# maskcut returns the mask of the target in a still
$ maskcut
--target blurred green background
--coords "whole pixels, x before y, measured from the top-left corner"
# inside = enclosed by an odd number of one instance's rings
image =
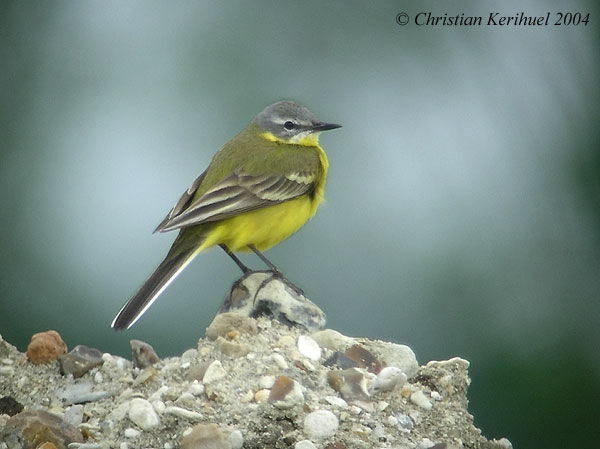
[[[321,137],[331,163],[326,204],[302,231],[267,253],[327,313],[329,326],[349,335],[387,339],[411,345],[421,363],[458,355],[471,361],[470,409],[487,438],[507,436],[517,448],[594,447],[599,438],[600,356],[600,252],[599,9],[591,2],[376,2],[184,2],[111,1],[3,2],[0,7],[1,112],[0,195],[1,203],[0,334],[24,352],[32,333],[56,328],[71,348],[80,343],[128,356],[131,337],[151,342],[161,356],[173,355],[195,345],[240,271],[220,249],[201,254],[130,332],[116,334],[108,326],[113,317],[164,256],[175,234],[151,235],[154,228],[220,146],[242,129],[264,106],[281,99],[296,99],[322,118],[345,126]],[[394,18],[401,11],[474,15],[590,11],[589,26],[519,28],[399,26]],[[260,268],[259,260],[243,259]]]

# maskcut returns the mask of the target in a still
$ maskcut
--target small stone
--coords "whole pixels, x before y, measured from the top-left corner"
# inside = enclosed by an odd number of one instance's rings
[[[196,396],[200,396],[204,393],[205,389],[203,384],[199,383],[196,379],[190,384],[189,388],[189,392],[193,395]]]
[[[252,401],[254,398],[254,394],[252,390],[250,390],[248,391],[240,397],[240,402],[244,403],[248,403]]]
[[[442,397],[439,392],[435,391],[432,391],[430,394],[431,398],[437,401],[441,401],[442,399]]]
[[[316,332],[311,335],[314,340],[318,343],[320,347],[328,349],[334,351],[343,351],[356,343],[356,340],[350,337],[345,336],[339,332],[332,329],[325,329],[320,331]]]
[[[436,444],[427,438],[424,438],[417,444],[416,449],[429,449],[434,447],[435,445]]]
[[[288,409],[293,407],[296,405],[304,403],[304,397],[300,385],[294,380],[284,375],[277,377],[273,385],[268,400],[276,407],[280,409]]]
[[[278,341],[278,346],[282,347],[286,347],[293,346],[295,343],[294,337],[286,334],[286,335],[281,336]]]
[[[288,369],[288,365],[284,358],[281,354],[277,353],[274,353],[269,357],[279,368],[283,370]]]
[[[373,341],[364,342],[364,346],[371,352],[378,355],[378,359],[384,362],[385,366],[394,366],[398,368],[406,374],[407,378],[413,377],[417,372],[419,368],[415,355],[411,348],[405,345],[403,345],[375,340]]]
[[[155,411],[159,414],[161,414],[165,412],[166,406],[164,402],[160,400],[154,400],[156,401],[152,401],[151,403]]]
[[[275,376],[269,375],[264,375],[266,376],[261,376],[259,379],[259,387],[262,389],[268,389],[272,388],[274,383],[276,379]]]
[[[196,361],[196,360],[198,356],[198,350],[193,348],[185,351],[181,356],[182,363],[183,362],[191,362],[189,363]]]
[[[358,366],[356,362],[345,355],[342,352],[336,351],[322,363],[324,364],[322,365],[331,367],[335,366],[341,369],[347,369],[352,368]]]
[[[345,355],[357,363],[358,367],[364,368],[369,372],[376,374],[378,374],[381,369],[381,364],[374,355],[365,348],[359,344],[355,344],[347,350],[345,351]]]
[[[77,404],[69,407],[65,410],[64,416],[64,420],[70,424],[75,427],[79,426],[83,420],[83,416],[84,408],[82,404]]]
[[[229,441],[231,445],[231,449],[241,449],[243,445],[244,441],[243,436],[240,430],[233,430],[229,436]]]
[[[84,345],[77,345],[74,349],[67,354],[58,356],[58,360],[60,364],[61,372],[63,375],[70,374],[75,378],[79,378],[81,377],[93,368],[104,363],[103,358],[102,359],[103,353],[97,349],[88,347]]]
[[[183,437],[181,441],[181,449],[230,449],[231,447],[230,443],[225,435],[216,424],[211,423],[209,424],[198,424],[191,429],[193,430]]]
[[[392,416],[395,420],[395,424],[401,432],[409,432],[413,429],[414,425],[414,422],[411,417],[405,414],[404,414],[399,413]]]
[[[128,413],[129,419],[144,430],[150,430],[158,426],[160,422],[159,416],[157,414],[149,401],[141,398],[133,398],[130,402]]]
[[[513,446],[511,442],[506,438],[501,438],[498,440],[494,439],[490,441],[492,444],[496,445],[497,448],[506,449],[513,449]]]
[[[138,430],[133,428],[126,428],[124,431],[124,435],[126,438],[133,439],[139,437],[140,433],[142,433]]]
[[[220,352],[228,356],[239,358],[245,356],[251,352],[251,348],[248,344],[242,343],[235,343],[227,340],[220,336],[217,338],[216,345]]]
[[[359,400],[364,401],[368,401],[370,398],[367,388],[366,376],[365,376],[364,372],[357,368],[350,368],[352,369],[329,371],[327,377],[329,385],[335,390],[339,392],[346,401]]]
[[[270,391],[271,390],[265,389],[260,389],[262,390],[258,390],[254,395],[254,398],[255,402],[260,403],[267,401],[269,399]]]
[[[216,340],[219,336],[226,337],[231,331],[235,331],[239,334],[256,335],[258,331],[255,320],[251,318],[232,312],[226,312],[224,313],[218,313],[210,324],[205,333],[206,337],[212,340]]]
[[[335,406],[339,408],[346,408],[348,407],[348,403],[343,399],[339,397],[335,396],[326,396],[324,399],[331,405]]]
[[[337,417],[330,411],[321,409],[310,413],[304,418],[304,433],[311,439],[321,439],[330,437],[334,435],[339,427],[339,423]]]
[[[35,334],[31,337],[31,341],[27,349],[27,356],[30,362],[34,364],[43,364],[57,359],[61,355],[67,353],[67,347],[57,331],[52,330]]]
[[[143,369],[147,368],[156,363],[160,361],[160,360],[155,351],[151,345],[145,342],[140,340],[133,339],[129,341],[132,351],[132,359],[134,367]]]
[[[19,413],[23,410],[24,406],[20,403],[10,396],[5,396],[0,399],[0,415],[6,415],[13,416]]]
[[[206,370],[202,379],[203,383],[205,384],[217,381],[225,377],[227,374],[219,360],[215,360],[208,366]]]
[[[0,366],[0,376],[4,376],[9,377],[7,376],[12,376],[15,372],[14,368],[11,366]]]
[[[309,440],[302,440],[297,442],[296,442],[294,446],[294,449],[317,449],[317,447]]]
[[[58,447],[64,448],[73,443],[83,443],[83,436],[78,428],[70,424],[57,416],[42,410],[26,410],[11,417],[7,421],[3,429],[0,430],[0,441],[8,443],[8,447],[30,447],[35,448],[42,442],[48,442],[53,444]]]
[[[299,335],[297,346],[299,351],[303,356],[315,361],[319,360],[321,357],[322,350],[316,341],[310,337],[305,335]]]
[[[90,382],[84,382],[80,383],[72,383],[61,389],[55,391],[55,395],[64,402],[64,405],[69,405],[94,401],[102,399],[110,395],[109,391],[102,391],[104,390],[96,391],[94,389],[94,384]]]
[[[385,367],[380,371],[375,380],[373,387],[375,391],[390,391],[394,389],[397,385],[403,385],[407,381],[407,377],[399,368],[393,367]]]
[[[421,390],[416,390],[418,391],[413,392],[410,397],[411,402],[424,409],[429,410],[432,408],[432,404],[430,401]]]
[[[176,399],[175,403],[179,405],[190,406],[194,404],[196,399],[192,393],[188,392],[184,392]]]
[[[182,418],[194,420],[202,419],[202,415],[200,413],[174,406],[169,406],[164,409],[164,413],[168,414]]]

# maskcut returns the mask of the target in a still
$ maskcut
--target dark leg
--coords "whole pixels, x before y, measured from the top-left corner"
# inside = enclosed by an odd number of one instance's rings
[[[281,273],[279,269],[261,252],[256,248],[254,244],[249,244],[248,247],[273,271],[279,273]]]
[[[246,265],[242,263],[240,259],[228,249],[226,245],[222,244],[218,245],[229,255],[242,271],[245,275],[246,274],[251,271]]]
[[[286,278],[278,268],[256,248],[254,244],[251,244],[247,246],[269,267],[273,275],[272,277],[264,280],[257,290],[255,297],[258,292],[262,288],[271,280],[274,278],[278,278],[285,284],[298,294],[304,295],[303,290],[298,287]]]

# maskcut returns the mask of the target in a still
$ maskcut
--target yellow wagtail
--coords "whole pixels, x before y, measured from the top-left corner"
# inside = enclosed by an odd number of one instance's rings
[[[209,166],[184,193],[155,231],[164,232],[179,229],[179,233],[165,258],[140,289],[123,307],[112,322],[112,326],[116,331],[131,327],[198,253],[208,248],[219,245],[245,273],[250,271],[233,253],[239,251],[254,251],[276,274],[280,272],[261,252],[279,243],[294,233],[312,217],[323,199],[328,165],[326,154],[319,144],[318,137],[320,132],[341,127],[336,124],[322,122],[307,109],[291,101],[281,101],[267,107],[254,118],[248,127],[222,147],[214,156]]]

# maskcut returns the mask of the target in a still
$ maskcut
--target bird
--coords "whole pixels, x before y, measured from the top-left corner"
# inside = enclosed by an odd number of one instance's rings
[[[207,169],[198,176],[156,228],[154,232],[179,231],[167,255],[141,287],[121,309],[111,323],[111,327],[116,330],[130,329],[168,286],[200,252],[218,245],[228,254],[244,273],[252,272],[234,253],[239,252],[253,252],[276,274],[283,277],[280,271],[262,252],[281,242],[299,230],[316,212],[323,199],[329,163],[325,152],[319,143],[319,134],[323,131],[341,128],[339,124],[323,122],[305,107],[293,101],[285,100],[269,105],[253,118],[249,125],[215,153]]]

